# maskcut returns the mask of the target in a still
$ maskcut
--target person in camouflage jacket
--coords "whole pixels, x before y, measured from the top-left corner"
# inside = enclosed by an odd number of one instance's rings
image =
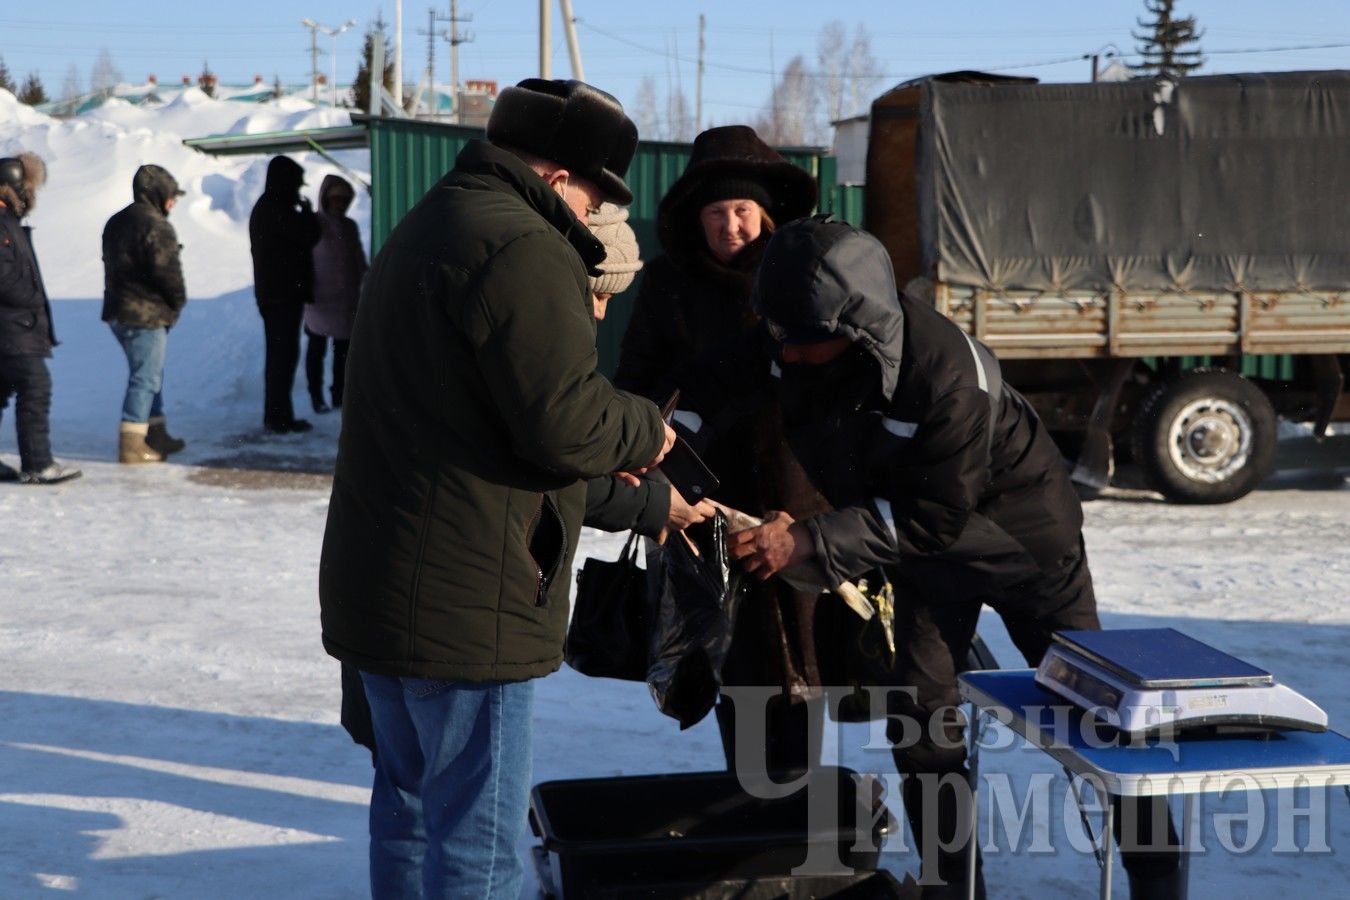
[[[171,174],[158,165],[142,165],[133,176],[133,202],[110,218],[102,235],[105,286],[102,316],[126,355],[129,371],[119,430],[119,462],[126,463],[160,462],[170,453],[184,449],[184,442],[168,435],[165,425],[162,385],[168,330],[175,324],[187,300],[176,232],[166,217],[183,192]]]

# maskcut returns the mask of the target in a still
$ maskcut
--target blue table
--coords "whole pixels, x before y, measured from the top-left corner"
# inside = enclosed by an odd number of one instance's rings
[[[990,715],[1059,762],[1070,774],[1092,778],[1106,792],[1102,848],[1101,899],[1108,900],[1111,893],[1111,867],[1110,826],[1113,797],[1182,795],[1186,799],[1182,835],[1189,835],[1190,795],[1230,790],[1237,784],[1249,789],[1350,785],[1350,738],[1333,731],[1321,733],[1287,731],[1264,737],[1185,738],[1174,745],[1117,745],[1084,739],[1082,721],[1085,713],[1035,683],[1033,669],[967,672],[958,677],[962,697],[974,706],[976,715]],[[972,822],[969,863],[972,898],[978,834],[976,783],[978,744],[976,722],[971,722]]]

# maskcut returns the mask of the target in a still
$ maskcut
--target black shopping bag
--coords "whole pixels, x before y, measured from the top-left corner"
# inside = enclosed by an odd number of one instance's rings
[[[574,669],[589,676],[645,681],[648,667],[649,623],[646,573],[636,565],[637,535],[635,531],[628,539],[618,560],[614,561],[587,558],[578,572],[576,597],[565,645],[565,660]]]
[[[743,574],[732,571],[726,542],[727,520],[719,510],[712,520],[667,538],[654,571],[653,620],[648,686],[659,709],[686,729],[701,720],[715,704],[721,688],[721,672],[733,634],[736,611],[743,591]]]

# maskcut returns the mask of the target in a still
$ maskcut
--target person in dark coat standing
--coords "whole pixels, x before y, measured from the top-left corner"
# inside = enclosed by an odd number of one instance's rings
[[[13,157],[0,159],[0,412],[14,396],[17,440],[21,467],[18,471],[0,461],[0,481],[22,481],[28,484],[55,484],[81,476],[80,470],[57,463],[51,453],[49,418],[53,383],[46,362],[56,344],[50,306],[31,240],[31,229],[21,223],[35,204],[37,193],[46,180],[46,165],[36,154],[25,152]]]
[[[320,186],[318,218],[321,236],[313,250],[314,270],[314,301],[304,309],[304,328],[307,338],[305,365],[308,388],[314,412],[322,414],[341,406],[346,358],[362,279],[367,269],[367,262],[357,224],[346,215],[356,195],[352,185],[340,176],[330,174],[325,176]],[[327,344],[330,338],[333,346],[331,408],[324,396],[323,373]]]
[[[755,287],[754,304],[780,346],[772,368],[780,385],[786,438],[831,508],[802,519],[777,510],[764,525],[732,536],[732,554],[761,579],[806,560],[815,560],[832,588],[880,569],[895,588],[896,665],[889,684],[913,687],[914,693],[892,691],[888,733],[903,782],[904,806],[924,862],[925,897],[966,897],[965,807],[953,785],[968,782],[956,661],[966,661],[982,604],[995,608],[1029,665],[1038,665],[1056,631],[1100,628],[1081,527],[1084,515],[1059,453],[1028,401],[1003,381],[994,354],[933,308],[898,294],[884,245],[865,232],[822,216],[789,223],[769,242]],[[1139,830],[1132,835],[1145,850],[1124,853],[1134,898],[1184,896],[1184,874],[1175,834],[1153,836],[1149,800],[1116,805]]]
[[[167,432],[162,390],[168,331],[176,323],[187,300],[180,258],[180,244],[167,216],[184,192],[170,173],[158,165],[142,165],[132,177],[133,202],[110,218],[102,234],[105,286],[102,316],[127,357],[129,374],[119,425],[119,462],[130,464],[159,462],[186,446]]]
[[[778,409],[764,394],[771,349],[750,303],[751,286],[765,246],[776,224],[809,214],[817,199],[817,186],[810,174],[785,160],[746,125],[710,128],[696,137],[686,169],[662,199],[658,212],[658,233],[664,252],[648,263],[622,344],[614,383],[663,404],[678,388],[679,408],[674,417],[722,484],[712,499],[756,517],[773,507],[805,514],[813,510],[813,491],[803,490],[789,459],[782,453]],[[811,632],[815,597],[775,583],[756,588],[754,597],[740,604],[733,641],[722,675],[726,685],[778,685],[783,691],[768,710],[763,759],[768,770],[805,767],[818,753],[809,743],[809,706],[799,701],[810,686],[820,684]],[[729,767],[735,758],[735,706],[725,694],[714,709]]]
[[[636,147],[636,128],[613,97],[579,81],[528,79],[500,94],[487,125],[487,141],[469,141],[447,173],[398,224],[375,259],[362,290],[348,361],[343,421],[319,572],[322,642],[330,654],[360,671],[371,712],[377,753],[371,805],[371,887],[374,897],[517,898],[524,876],[515,845],[528,806],[533,681],[560,667],[569,608],[570,573],[584,513],[587,478],[655,465],[675,440],[653,403],[617,390],[596,370],[595,323],[586,275],[604,259],[604,250],[585,225],[601,201],[632,202],[623,178]]]
[[[300,353],[300,332],[305,305],[314,300],[314,264],[312,250],[320,238],[320,226],[309,199],[299,193],[305,177],[301,165],[283,155],[269,161],[264,191],[251,212],[249,223],[250,244],[253,261],[255,296],[264,325],[266,348],[264,382],[264,428],[273,433],[304,432],[311,428],[309,421],[295,418],[291,396]]]

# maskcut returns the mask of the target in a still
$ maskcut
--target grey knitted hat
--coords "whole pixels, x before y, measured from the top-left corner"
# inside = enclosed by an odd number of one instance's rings
[[[605,247],[606,259],[596,267],[601,274],[589,278],[590,287],[593,293],[619,294],[630,286],[637,271],[642,268],[636,236],[627,222],[629,213],[626,208],[606,202],[601,207],[599,211],[589,216],[589,226],[593,234]]]

